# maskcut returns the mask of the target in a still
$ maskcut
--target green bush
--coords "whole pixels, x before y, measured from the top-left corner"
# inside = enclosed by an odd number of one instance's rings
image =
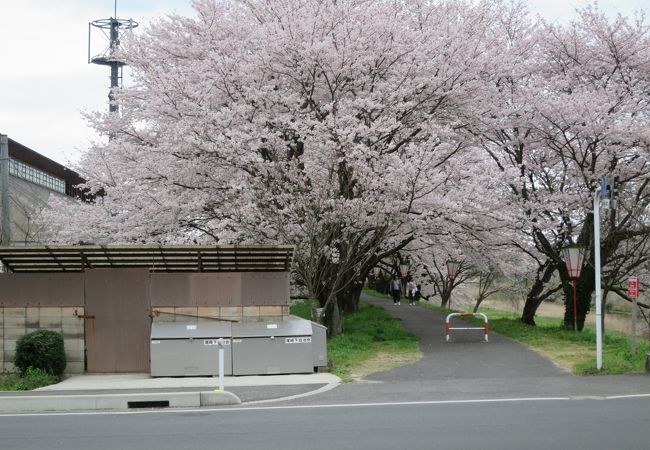
[[[66,362],[63,338],[61,334],[50,330],[38,330],[24,335],[19,338],[16,344],[16,351],[14,364],[20,371],[23,376],[27,373],[28,368],[40,369],[53,375],[60,376],[63,372],[66,366]]]
[[[15,383],[14,389],[20,391],[32,390],[37,388],[54,384],[58,382],[59,378],[45,370],[31,367],[28,367],[25,372],[22,378]]]

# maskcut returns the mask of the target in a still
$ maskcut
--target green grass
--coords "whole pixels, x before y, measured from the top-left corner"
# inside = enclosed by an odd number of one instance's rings
[[[399,320],[393,317],[382,308],[367,304],[361,302],[359,311],[343,317],[343,332],[335,337],[328,339],[328,353],[331,372],[340,377],[345,381],[349,381],[355,368],[380,353],[418,353],[417,337],[404,329]],[[309,308],[308,301],[294,303],[290,310],[291,314],[296,314]]]
[[[311,320],[311,307],[309,301],[305,299],[306,300],[300,300],[293,303],[290,307],[290,314],[303,318],[307,320]]]
[[[0,391],[12,391],[19,390],[15,388],[20,379],[19,375],[15,373],[8,373],[10,374],[0,375]]]
[[[368,288],[363,288],[363,292],[370,295],[374,297],[390,299],[392,298],[390,294],[379,292],[378,291]]]
[[[23,376],[17,373],[13,373],[0,376],[0,391],[23,391],[32,390],[41,387],[57,383],[59,382],[59,378],[41,369],[36,369],[29,367]]]

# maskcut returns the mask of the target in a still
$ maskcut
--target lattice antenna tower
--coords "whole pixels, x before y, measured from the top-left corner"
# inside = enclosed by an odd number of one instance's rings
[[[120,35],[124,32],[136,28],[139,24],[135,21],[131,19],[121,19],[117,18],[117,0],[115,0],[113,18],[95,20],[89,23],[88,34],[88,62],[95,64],[109,66],[110,70],[109,112],[116,112],[120,109],[114,98],[114,89],[122,86],[122,69],[125,64],[119,57],[118,53],[120,42]],[[100,53],[91,57],[91,38],[93,29],[100,30],[103,35],[108,41],[108,46]]]

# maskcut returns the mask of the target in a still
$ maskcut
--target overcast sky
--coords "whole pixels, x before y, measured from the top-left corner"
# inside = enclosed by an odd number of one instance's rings
[[[112,17],[114,0],[0,0],[0,114],[0,132],[52,159],[63,164],[72,165],[96,137],[81,116],[81,111],[106,110],[109,81],[109,67],[87,64],[88,46],[88,21]],[[190,15],[192,10],[189,0],[118,0],[117,17],[124,19],[131,18],[143,24],[158,16],[174,12]],[[586,0],[529,0],[531,10],[552,21],[566,21],[574,16],[575,7],[587,4]],[[646,0],[600,0],[599,7],[609,14],[631,15],[638,9],[650,10],[650,2]],[[97,45],[93,54],[97,54],[107,43],[101,35],[93,33],[93,40]]]

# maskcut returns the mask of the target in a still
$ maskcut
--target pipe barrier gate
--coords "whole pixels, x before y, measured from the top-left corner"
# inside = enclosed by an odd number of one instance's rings
[[[445,325],[446,341],[449,342],[450,338],[450,330],[484,330],[484,334],[485,342],[488,342],[488,320],[487,316],[483,313],[461,312],[463,313],[451,313],[447,315]],[[450,319],[452,316],[469,317],[475,317],[479,316],[483,317],[484,321],[484,327],[450,327]]]

